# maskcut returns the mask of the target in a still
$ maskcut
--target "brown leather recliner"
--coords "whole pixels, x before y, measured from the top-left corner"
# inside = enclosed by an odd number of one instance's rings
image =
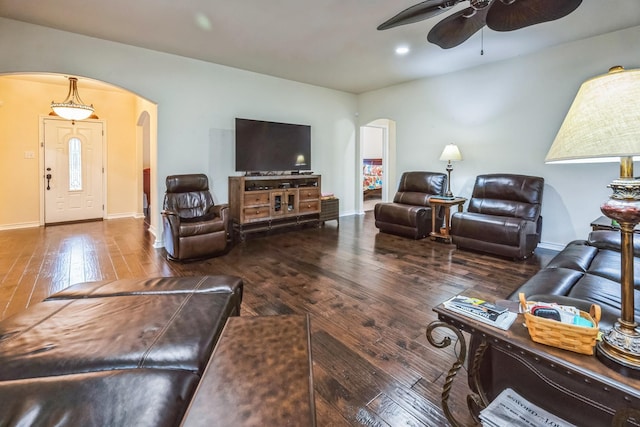
[[[412,172],[406,172],[402,175],[397,192],[394,197],[393,203],[379,203],[374,206],[375,226],[382,232],[418,239],[426,237],[432,230],[432,215],[436,215],[436,224],[441,225],[444,218],[443,210],[439,207],[434,211],[429,203],[429,198],[436,195],[443,195],[446,190],[447,176],[443,173],[416,171]]]
[[[457,212],[452,215],[450,233],[454,244],[459,248],[470,249],[518,259],[524,259],[532,254],[540,241],[542,222],[541,210],[544,185],[544,179],[540,177],[511,174],[487,174],[477,176],[472,195],[466,212]]]
[[[213,198],[209,190],[208,179],[205,174],[187,174],[185,175],[171,175],[166,178],[166,190],[162,212],[163,224],[163,239],[168,258],[172,260],[191,260],[207,258],[224,254],[229,250],[231,241],[230,218],[227,204],[215,205]]]

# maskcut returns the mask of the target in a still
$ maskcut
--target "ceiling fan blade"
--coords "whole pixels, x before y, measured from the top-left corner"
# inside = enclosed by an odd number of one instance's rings
[[[470,7],[466,9],[446,17],[432,28],[427,37],[428,41],[439,46],[444,49],[452,48],[459,45],[465,41],[484,26],[487,13],[489,8],[478,10],[473,15],[474,9]],[[472,14],[470,17],[464,17]]]
[[[377,27],[378,30],[384,30],[398,26],[409,24],[421,21],[443,13],[464,0],[427,0],[419,3],[404,10]]]
[[[541,23],[559,19],[573,12],[582,2],[582,0],[515,0],[512,4],[507,4],[500,0],[496,0],[491,6],[486,19],[486,23],[489,28],[496,31],[511,31]]]

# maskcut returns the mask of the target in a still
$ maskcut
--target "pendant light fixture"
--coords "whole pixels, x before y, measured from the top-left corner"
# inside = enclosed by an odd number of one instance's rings
[[[85,105],[78,94],[77,85],[77,78],[73,77],[69,77],[69,91],[66,98],[63,102],[56,103],[52,101],[51,106],[52,110],[60,117],[70,120],[84,120],[92,115],[94,111],[93,105]]]

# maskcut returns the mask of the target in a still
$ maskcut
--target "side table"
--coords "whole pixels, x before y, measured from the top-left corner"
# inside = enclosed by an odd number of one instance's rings
[[[319,221],[324,225],[325,221],[336,220],[339,227],[339,199],[335,197],[321,198],[321,209],[319,217]]]
[[[619,225],[613,223],[613,221],[605,216],[601,216],[591,222],[590,226],[592,227],[592,231],[600,230],[613,231],[620,231]],[[640,234],[640,224],[634,227],[634,234]]]
[[[626,426],[629,419],[637,423],[640,415],[640,381],[626,377],[608,368],[593,356],[588,356],[533,342],[523,324],[525,318],[520,314],[509,330],[503,331],[446,309],[442,304],[433,309],[438,315],[439,320],[429,323],[426,333],[428,341],[437,348],[444,348],[452,344],[451,337],[442,333],[434,334],[434,330],[443,328],[453,332],[458,340],[459,353],[447,375],[442,389],[441,400],[444,414],[454,427],[460,426],[448,406],[448,400],[453,380],[468,356],[468,382],[474,392],[466,398],[472,416],[479,423],[478,413],[505,388],[511,387],[528,399],[554,414],[576,425],[605,426]],[[490,372],[482,371],[483,360],[493,354],[500,354],[501,361],[490,360]],[[510,369],[500,369],[499,366],[518,366],[519,378],[509,377]],[[470,334],[472,344],[467,355],[467,344],[463,332]]]
[[[431,240],[441,239],[447,243],[451,243],[450,228],[450,213],[451,207],[456,206],[458,207],[458,212],[462,212],[463,206],[467,199],[462,197],[447,198],[437,197],[430,197],[429,202],[433,207],[434,211],[438,207],[442,207],[444,210],[444,227],[436,226],[436,216],[432,214],[432,230],[430,234]]]

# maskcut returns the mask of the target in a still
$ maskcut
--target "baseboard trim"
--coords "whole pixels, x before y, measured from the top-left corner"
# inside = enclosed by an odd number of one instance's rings
[[[547,249],[552,250],[560,252],[566,245],[553,243],[548,243],[542,242],[537,246],[544,249]]]
[[[106,216],[105,219],[108,220],[118,219],[127,218],[144,218],[144,216],[139,217],[137,216],[138,214],[134,212],[128,212],[130,213],[125,213],[111,214]]]
[[[41,226],[42,225],[38,222],[28,222],[26,223],[8,224],[0,226],[0,231],[5,230],[11,230],[27,228],[36,228]]]

